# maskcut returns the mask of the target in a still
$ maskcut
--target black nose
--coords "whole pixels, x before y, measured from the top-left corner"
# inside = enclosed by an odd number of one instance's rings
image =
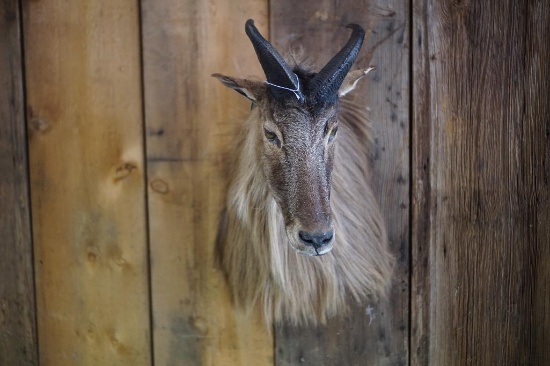
[[[324,233],[312,233],[301,231],[299,232],[299,236],[302,242],[309,246],[313,246],[316,250],[317,249],[324,245],[328,243],[332,240],[334,234],[334,230],[330,230]]]

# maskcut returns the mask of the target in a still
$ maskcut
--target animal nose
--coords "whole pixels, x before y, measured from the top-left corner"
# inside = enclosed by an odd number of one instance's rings
[[[312,233],[301,231],[299,231],[299,236],[302,242],[309,246],[313,246],[316,250],[317,249],[324,245],[328,244],[332,239],[334,235],[334,230],[330,230],[324,233]]]

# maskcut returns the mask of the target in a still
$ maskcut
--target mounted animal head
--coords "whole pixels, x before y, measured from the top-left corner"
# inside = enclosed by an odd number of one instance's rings
[[[291,68],[272,45],[259,33],[252,20],[247,20],[245,28],[246,33],[251,40],[268,81],[260,82],[214,74],[222,83],[250,99],[259,111],[259,121],[262,125],[258,130],[257,154],[261,157],[263,173],[270,189],[283,215],[287,234],[291,246],[300,253],[314,256],[326,254],[332,249],[335,236],[330,203],[331,177],[337,140],[339,98],[354,89],[357,81],[371,69],[348,73],[361,47],[365,33],[359,25],[353,24],[348,25],[352,33],[347,43],[317,74],[297,67]]]

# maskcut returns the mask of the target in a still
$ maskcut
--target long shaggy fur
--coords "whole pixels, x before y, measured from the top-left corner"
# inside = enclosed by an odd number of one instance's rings
[[[227,199],[227,206],[220,225],[219,240],[221,259],[236,304],[246,309],[259,304],[263,309],[266,323],[288,321],[294,324],[311,324],[324,323],[328,317],[347,310],[347,295],[359,302],[384,295],[391,275],[393,259],[388,250],[385,226],[370,185],[368,170],[369,143],[366,120],[362,110],[344,99],[340,103],[339,126],[332,179],[331,203],[335,230],[335,242],[333,250],[325,256],[311,257],[298,254],[288,243],[282,214],[269,189],[262,172],[259,145],[262,134],[258,108],[253,111],[244,126],[242,140],[236,152],[236,159]]]

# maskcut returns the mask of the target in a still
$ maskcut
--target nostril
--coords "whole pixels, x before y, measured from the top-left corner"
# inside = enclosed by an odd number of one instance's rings
[[[334,230],[330,230],[324,233],[311,233],[303,231],[299,231],[299,239],[307,245],[315,247],[313,248],[318,248],[329,243],[333,238],[334,234]]]
[[[300,239],[304,242],[309,245],[313,245],[314,243],[313,239],[312,238],[312,234],[302,231],[300,231],[299,234]]]
[[[330,230],[324,234],[322,241],[323,244],[327,244],[328,243],[332,240],[334,235],[334,231],[332,230]]]

